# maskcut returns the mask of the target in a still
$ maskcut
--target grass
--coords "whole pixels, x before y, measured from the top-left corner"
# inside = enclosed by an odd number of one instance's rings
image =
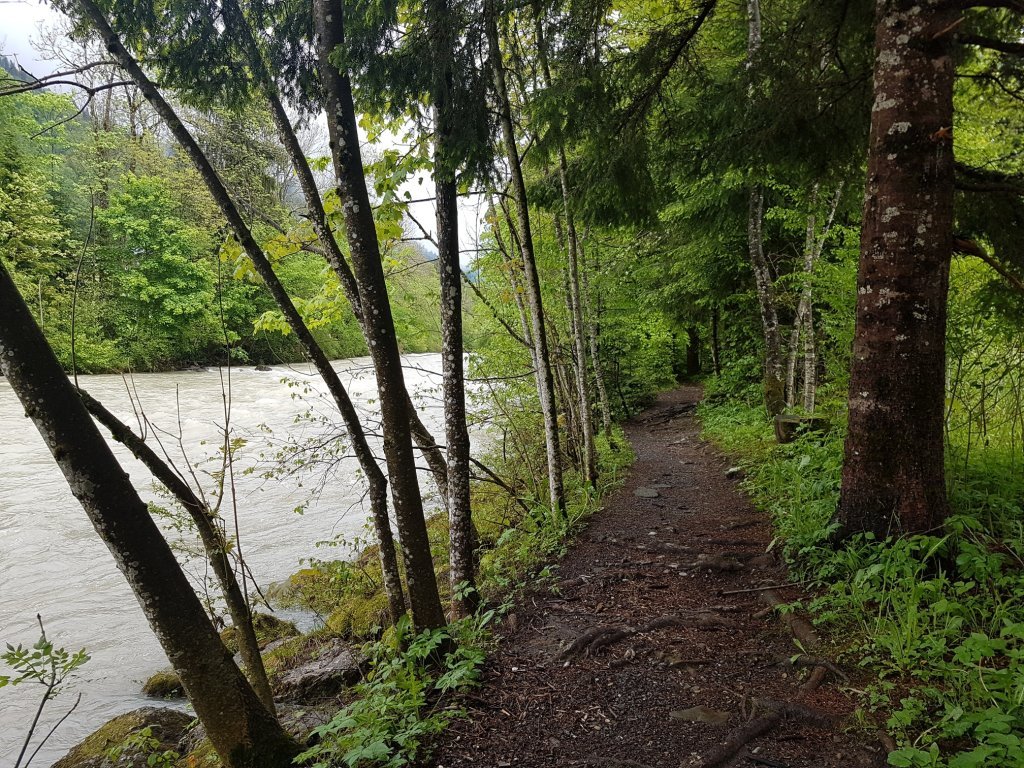
[[[830,521],[838,500],[843,434],[842,422],[826,435],[806,434],[790,445],[777,445],[760,407],[729,400],[702,404],[701,414],[705,435],[734,457],[745,470],[744,487],[757,506],[771,514],[779,541],[794,575],[810,582],[816,597],[809,606],[823,632],[841,640],[846,660],[870,673],[871,683],[860,695],[865,715],[882,719],[900,747],[888,757],[891,766],[960,768],[1024,766],[1024,515],[1018,501],[1024,497],[1024,482],[1005,446],[995,439],[964,462],[952,435],[951,458],[959,463],[950,474],[950,497],[953,513],[940,535],[910,537],[880,542],[863,536],[837,552],[826,544]]]

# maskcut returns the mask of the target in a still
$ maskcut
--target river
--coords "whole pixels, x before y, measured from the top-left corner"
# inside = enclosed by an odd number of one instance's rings
[[[49,639],[71,651],[84,647],[92,657],[49,706],[36,733],[36,741],[80,696],[82,701],[35,758],[33,766],[48,766],[91,731],[115,715],[154,702],[139,693],[142,680],[168,664],[131,591],[95,532],[6,381],[0,381],[0,643],[32,645],[39,636],[35,615],[41,614]],[[367,513],[354,459],[346,458],[332,468],[321,494],[315,473],[266,479],[263,472],[243,473],[247,467],[264,468],[286,438],[301,439],[325,434],[325,420],[338,421],[318,377],[306,366],[278,367],[262,373],[250,367],[230,370],[230,422],[233,435],[247,441],[238,453],[234,471],[241,547],[256,580],[263,586],[294,573],[305,557],[338,558],[339,549],[319,550],[315,543],[338,536],[351,541],[366,536]],[[129,380],[117,375],[79,376],[81,386],[133,427],[139,423],[128,392],[130,386],[149,423],[150,440],[156,437],[181,468],[187,455],[208,492],[217,485],[207,473],[218,468],[217,449],[225,420],[222,375],[213,370],[135,375]],[[0,766],[12,766],[43,690],[39,683],[0,688]],[[442,432],[439,354],[406,356],[406,382],[434,434]],[[375,384],[367,357],[335,363],[357,407],[374,422]],[[114,450],[146,500],[162,501],[146,470],[117,444]],[[188,566],[194,576],[202,578],[198,561]]]

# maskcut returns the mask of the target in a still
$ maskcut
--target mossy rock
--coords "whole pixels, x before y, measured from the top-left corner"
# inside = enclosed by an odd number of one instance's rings
[[[327,617],[326,626],[329,631],[343,637],[363,639],[370,636],[375,628],[385,626],[389,623],[388,604],[386,595],[381,591],[365,596],[350,596]]]
[[[180,698],[185,695],[183,686],[176,672],[169,668],[157,672],[147,679],[143,685],[142,693],[148,696],[164,699]]]
[[[261,649],[275,641],[299,635],[299,631],[294,623],[280,619],[268,614],[257,613],[253,615],[253,622],[258,644]],[[223,643],[233,655],[239,651],[236,627],[230,626],[221,631],[220,635]]]
[[[178,751],[181,741],[194,718],[185,712],[166,708],[144,707],[111,719],[74,747],[62,758],[53,764],[52,768],[121,768],[145,768],[149,752],[144,754],[130,751],[124,752],[116,763],[108,757],[108,751],[123,744],[130,735],[144,728],[151,728],[152,738],[159,740],[159,745],[153,751],[163,752],[169,750]]]

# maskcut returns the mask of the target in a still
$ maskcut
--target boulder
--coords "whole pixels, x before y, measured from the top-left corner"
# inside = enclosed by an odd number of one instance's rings
[[[363,660],[349,645],[339,638],[331,638],[324,644],[314,649],[309,659],[294,665],[276,676],[272,682],[275,698],[290,702],[313,702],[334,696],[361,679]]]
[[[168,708],[144,707],[111,719],[74,747],[62,758],[53,764],[52,768],[146,768],[148,755],[169,750],[180,752],[180,745],[194,717],[184,712]],[[150,737],[158,743],[144,748],[128,747],[116,762],[110,758],[110,750],[125,744],[127,738],[145,728],[150,728]]]
[[[163,699],[180,698],[185,695],[183,686],[176,672],[169,668],[157,672],[148,679],[143,685],[142,691],[145,695]]]

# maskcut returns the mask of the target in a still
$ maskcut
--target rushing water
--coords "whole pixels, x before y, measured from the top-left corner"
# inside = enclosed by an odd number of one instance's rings
[[[50,703],[37,732],[37,740],[82,694],[80,703],[32,763],[46,767],[108,718],[153,701],[139,694],[141,681],[168,664],[131,591],[68,488],[52,458],[6,382],[0,381],[0,642],[31,645],[39,636],[35,615],[41,614],[50,640],[73,651],[85,647],[91,658],[56,701]],[[319,378],[302,366],[262,372],[236,368],[231,371],[230,424],[235,436],[245,438],[234,471],[241,546],[249,566],[261,586],[289,576],[304,558],[337,556],[337,551],[316,550],[315,543],[339,535],[350,539],[364,535],[367,515],[354,459],[348,457],[332,468],[322,492],[315,494],[319,478],[313,473],[266,480],[261,472],[245,474],[240,470],[258,463],[260,454],[273,454],[284,438],[312,437],[326,430],[321,420],[303,415],[334,417]],[[150,424],[149,431],[183,469],[187,458],[201,466],[196,475],[208,491],[217,485],[208,473],[219,467],[216,457],[225,419],[222,377],[213,371],[135,375],[130,381],[114,375],[82,376],[79,384],[129,424],[138,425],[128,388]],[[44,688],[39,684],[0,688],[0,766],[12,765]],[[442,428],[437,355],[413,355],[406,358],[406,383],[423,410],[422,419],[436,433]],[[355,403],[373,422],[375,386],[366,358],[336,363]],[[160,501],[146,470],[116,444],[115,452],[146,499]],[[190,571],[201,576],[200,565],[192,564]]]

